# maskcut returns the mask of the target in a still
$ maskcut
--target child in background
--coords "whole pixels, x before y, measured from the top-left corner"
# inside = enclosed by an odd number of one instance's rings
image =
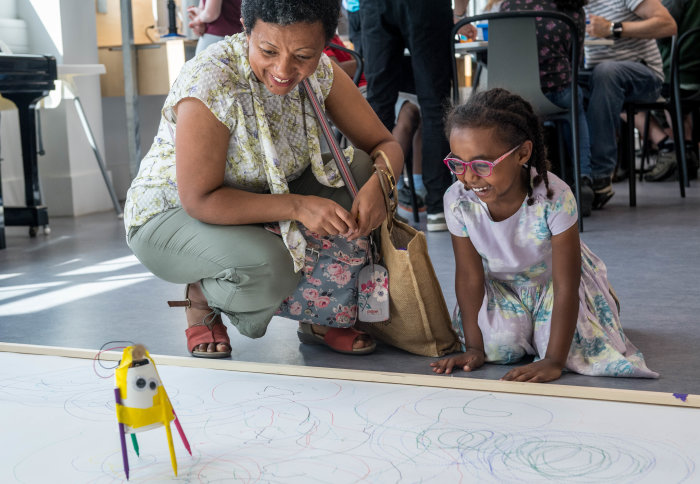
[[[346,46],[337,32],[331,39],[329,44],[324,48],[323,52],[339,65],[348,75],[349,77],[354,78],[357,67],[357,63],[351,54],[339,49],[333,47],[330,44],[334,44],[345,47]],[[366,85],[367,83],[363,73],[358,84],[357,84],[363,94],[366,90]]]
[[[558,379],[564,369],[585,375],[657,378],[658,374],[648,369],[642,355],[623,333],[620,323],[618,302],[608,281],[604,263],[579,239],[575,199],[568,185],[549,172],[540,124],[530,104],[520,97],[501,88],[474,94],[465,104],[455,108],[448,117],[446,129],[452,151],[444,161],[458,179],[444,196],[446,222],[451,233],[456,264],[455,288],[458,302],[452,323],[460,336],[465,352],[431,363],[434,373],[450,373],[457,367],[470,372],[486,362],[512,364],[527,355],[535,355],[535,362],[507,371],[502,380],[545,382]]]
[[[413,184],[417,197],[418,212],[425,212],[425,199],[427,191],[422,178],[422,137],[420,108],[417,104],[416,96],[400,91],[395,106],[395,123],[392,133],[401,146],[406,157],[410,152],[413,172],[412,177]],[[357,65],[351,54],[327,45],[323,52],[334,61],[353,79]],[[408,185],[404,183],[404,173],[398,179],[397,187],[399,191],[399,206],[405,210],[412,211],[410,190]],[[363,73],[358,84],[361,92],[365,95],[367,82]],[[329,44],[345,45],[337,33],[331,40]]]
[[[412,211],[411,193],[408,183],[408,172],[407,168],[409,161],[411,165],[413,187],[416,194],[418,212],[426,211],[425,200],[427,193],[427,189],[424,184],[422,176],[422,123],[420,109],[417,103],[416,96],[400,91],[395,107],[396,119],[392,134],[400,144],[405,156],[404,171],[397,181],[399,207],[407,211]]]

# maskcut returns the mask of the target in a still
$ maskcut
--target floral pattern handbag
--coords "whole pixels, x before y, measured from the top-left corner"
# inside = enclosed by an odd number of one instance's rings
[[[340,235],[320,236],[297,222],[298,226],[305,238],[307,243],[302,280],[294,293],[284,300],[276,314],[302,322],[342,328],[352,327],[358,319],[365,322],[389,321],[389,282],[387,269],[373,262],[377,259],[371,237],[362,237],[351,241]],[[303,86],[310,100],[345,184],[354,199],[358,190],[346,161],[332,134],[318,102],[305,79]],[[266,224],[268,230],[279,233],[279,226],[272,224]]]
[[[342,328],[352,327],[356,322],[358,314],[358,277],[367,263],[369,244],[368,236],[350,241],[340,235],[320,236],[298,223],[298,225],[307,242],[305,265],[302,271],[302,280],[293,294],[284,300],[276,314],[302,322]],[[266,226],[268,230],[275,231],[274,227]]]

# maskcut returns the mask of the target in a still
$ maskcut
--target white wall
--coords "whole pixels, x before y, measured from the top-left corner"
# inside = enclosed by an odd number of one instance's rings
[[[84,133],[72,101],[63,100],[57,108],[41,110],[45,155],[39,158],[39,171],[43,193],[44,203],[48,208],[50,216],[63,215],[79,215],[112,209],[111,202],[95,157]],[[97,64],[97,54],[95,8],[93,0],[17,0],[16,9],[17,17],[26,21],[29,33],[30,53],[51,55],[55,56],[58,64]],[[0,129],[2,156],[5,160],[2,166],[3,190],[6,206],[20,206],[24,204],[22,174],[16,111],[3,111]],[[98,75],[75,78],[77,92],[81,100],[98,146],[109,165],[109,158],[105,155],[104,146],[102,106]]]

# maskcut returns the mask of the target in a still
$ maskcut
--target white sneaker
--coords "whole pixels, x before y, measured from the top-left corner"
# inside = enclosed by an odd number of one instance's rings
[[[427,214],[427,231],[433,232],[446,231],[447,227],[444,212],[433,214]]]

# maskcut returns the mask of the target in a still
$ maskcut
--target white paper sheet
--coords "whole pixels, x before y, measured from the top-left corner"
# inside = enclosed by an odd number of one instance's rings
[[[177,479],[172,474],[164,428],[138,434],[141,456],[137,457],[127,439],[131,482],[191,481],[196,482],[300,483],[495,482],[564,482],[663,483],[700,481],[700,411],[696,409],[481,392],[162,366],[157,368],[191,445],[194,456],[188,455],[173,428],[179,471]],[[0,482],[47,483],[113,482],[124,480],[113,398],[113,378],[99,379],[91,361],[59,357],[0,353]],[[97,367],[99,374],[108,375],[108,371]]]

